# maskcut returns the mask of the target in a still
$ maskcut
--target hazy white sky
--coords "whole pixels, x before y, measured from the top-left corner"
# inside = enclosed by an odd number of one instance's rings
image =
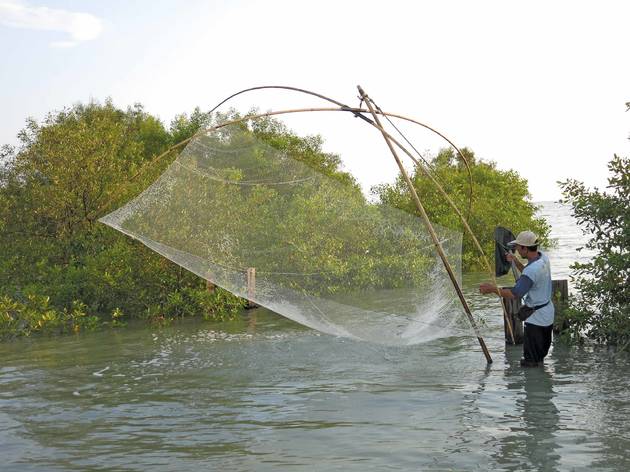
[[[176,113],[188,112],[196,106],[207,109],[237,90],[255,85],[282,84],[314,90],[356,106],[356,84],[361,84],[383,109],[412,116],[441,130],[457,144],[471,148],[483,159],[496,161],[501,169],[514,169],[527,178],[535,201],[558,199],[560,193],[555,181],[573,177],[591,186],[606,186],[606,164],[614,154],[629,154],[630,113],[626,113],[624,103],[630,100],[629,28],[630,2],[533,1],[527,2],[483,1],[274,1],[147,0],[143,1],[0,0],[0,104],[0,143],[13,144],[28,115],[41,120],[47,112],[81,101],[111,99],[120,107],[139,102],[167,124]],[[293,119],[289,124],[299,131],[323,132],[328,148],[349,157],[347,167],[366,185],[392,179],[397,172],[382,141],[353,122],[325,115]],[[320,104],[289,93],[264,92],[243,97],[233,103],[244,111],[255,105],[264,110]],[[439,145],[424,134],[412,134],[417,148],[435,151]]]

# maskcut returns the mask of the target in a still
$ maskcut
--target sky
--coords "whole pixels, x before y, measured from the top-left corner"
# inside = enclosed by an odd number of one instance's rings
[[[606,165],[615,154],[629,155],[630,114],[624,104],[630,100],[630,63],[628,59],[630,2],[533,1],[525,2],[485,1],[312,1],[113,0],[0,0],[0,144],[15,144],[28,116],[41,121],[47,113],[81,102],[111,100],[122,108],[138,102],[168,125],[175,115],[193,110],[197,106],[206,111],[233,92],[258,85],[287,85],[315,91],[351,105],[358,105],[356,85],[360,84],[384,111],[410,116],[439,130],[459,146],[471,148],[478,158],[495,162],[501,170],[513,169],[527,179],[534,202],[556,200],[562,196],[557,181],[576,179],[591,187],[605,188],[608,173]],[[299,133],[321,133],[328,151],[338,152],[365,188],[393,180],[398,171],[379,135],[352,117],[329,113],[287,117],[287,124]],[[230,103],[242,112],[256,106],[263,111],[327,105],[295,93],[266,91],[242,96]],[[447,144],[414,127],[402,127],[417,148],[430,154]]]

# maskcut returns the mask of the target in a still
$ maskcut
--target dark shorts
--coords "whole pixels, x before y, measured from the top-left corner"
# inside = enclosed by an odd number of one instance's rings
[[[537,362],[541,362],[548,353],[552,339],[553,324],[548,326],[540,326],[528,323],[524,323],[524,335],[523,346],[524,358],[526,361]]]

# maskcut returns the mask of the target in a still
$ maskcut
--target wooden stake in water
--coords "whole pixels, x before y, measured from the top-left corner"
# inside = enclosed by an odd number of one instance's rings
[[[443,263],[467,316],[476,335],[487,362],[492,364],[492,359],[485,343],[480,334],[468,305],[450,264],[447,259],[440,242],[412,183],[389,138],[388,134],[384,131],[370,99],[361,86],[358,86],[359,93],[373,117],[375,122],[381,130],[382,134],[409,188],[413,200],[416,207],[420,213],[428,229],[439,256]]]
[[[247,268],[247,282],[248,304],[247,308],[253,308],[257,306],[253,300],[255,297],[256,275],[256,268]]]

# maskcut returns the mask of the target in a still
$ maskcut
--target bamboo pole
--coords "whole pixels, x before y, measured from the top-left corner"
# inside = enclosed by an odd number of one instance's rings
[[[488,363],[492,363],[492,359],[485,343],[480,334],[472,314],[450,264],[447,259],[440,242],[412,183],[388,135],[383,129],[382,134],[407,184],[412,195],[413,200],[425,223],[433,241],[437,251],[444,265],[474,331]],[[358,90],[361,96],[377,124],[382,128],[378,115],[375,112],[370,99],[362,88],[358,85]]]
[[[491,267],[482,247],[469,225],[467,220],[439,182],[431,174],[427,169],[420,165],[410,152],[400,143],[388,133],[384,129],[379,123],[371,124],[385,135],[416,163],[417,165],[438,189],[442,195],[454,210],[460,219],[465,229],[471,237],[476,248],[480,254],[487,270],[491,276],[495,286],[497,286],[497,293],[502,309],[504,317],[508,327],[508,331],[512,339],[512,343],[515,343],[515,337],[510,323],[509,322],[510,316],[501,298],[500,289],[494,272]],[[426,127],[438,134],[450,143],[453,147],[459,151],[455,145],[443,135],[429,127],[418,122],[416,123]],[[388,113],[381,113],[385,115],[398,116]],[[408,120],[412,122],[416,121],[412,119]]]

